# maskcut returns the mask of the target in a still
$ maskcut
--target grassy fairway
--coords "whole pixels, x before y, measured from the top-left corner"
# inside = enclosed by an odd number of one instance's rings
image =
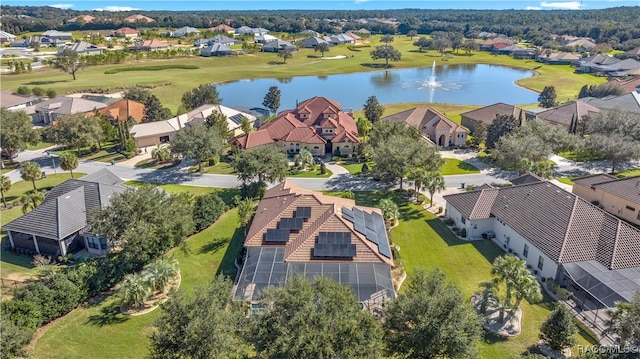
[[[219,82],[255,78],[283,78],[307,75],[326,75],[378,70],[383,60],[373,61],[368,53],[374,48],[366,48],[361,51],[352,51],[344,45],[333,47],[325,56],[333,56],[340,54],[354,55],[342,60],[322,60],[316,57],[316,53],[310,49],[302,49],[283,65],[275,53],[260,53],[231,57],[210,58],[198,57],[158,60],[131,61],[121,65],[105,65],[89,67],[77,74],[77,80],[72,80],[71,76],[58,70],[49,68],[25,74],[2,76],[1,89],[16,89],[20,86],[54,88],[59,94],[90,89],[116,89],[135,84],[164,85],[153,90],[163,103],[175,112],[180,103],[180,95],[204,82]],[[517,60],[503,55],[497,56],[484,52],[470,54],[453,54],[445,61],[436,51],[417,52],[412,40],[406,37],[397,36],[393,44],[402,54],[402,61],[393,64],[393,68],[409,68],[430,66],[435,59],[437,65],[448,64],[488,64],[512,66],[536,71],[539,75],[517,81],[519,85],[539,92],[547,85],[554,85],[560,102],[575,98],[583,85],[604,83],[607,79],[586,74],[575,74],[570,66],[543,65],[532,60]],[[197,69],[167,69],[160,71],[128,71],[106,75],[105,71],[126,67],[142,67],[168,64],[182,66],[197,66]],[[372,46],[378,45],[379,37],[372,37]]]
[[[151,332],[153,322],[160,312],[159,308],[141,316],[126,316],[119,313],[117,299],[113,296],[108,296],[102,300],[78,309],[62,318],[50,327],[35,344],[32,352],[34,358],[85,358],[89,356],[96,358],[143,358],[147,356],[148,337]],[[242,247],[242,231],[237,229],[237,210],[227,211],[212,227],[189,238],[188,243],[189,255],[177,249],[172,255],[178,260],[182,281],[179,291],[189,294],[195,286],[208,284],[217,273],[222,272],[227,275],[235,276],[235,267],[233,261]]]
[[[441,171],[442,175],[447,175],[468,174],[479,173],[480,171],[478,168],[466,162],[457,159],[451,158],[445,158],[445,163]]]

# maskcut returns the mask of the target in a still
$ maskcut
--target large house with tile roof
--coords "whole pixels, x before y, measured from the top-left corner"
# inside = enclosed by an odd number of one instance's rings
[[[606,174],[596,174],[575,179],[572,191],[572,193],[588,201],[597,205],[606,211],[635,225],[640,226],[640,176],[636,176],[624,178],[619,178]]]
[[[498,116],[514,116],[516,119],[529,120],[535,117],[519,107],[502,103],[497,103],[491,105],[472,110],[461,114],[461,124],[470,130],[472,134],[475,130],[475,126],[478,122],[482,122],[487,126],[493,123],[494,119]]]
[[[268,190],[258,205],[244,244],[246,255],[234,292],[234,300],[257,302],[264,290],[270,287],[284,285],[293,277],[303,275],[310,279],[323,275],[351,288],[359,301],[367,305],[379,304],[396,296],[390,271],[394,265],[383,217],[379,209],[355,205],[353,200],[329,196],[300,188],[289,182],[283,182]]]
[[[392,115],[384,117],[380,120],[395,123],[400,123],[417,128],[421,132],[423,137],[429,144],[440,147],[463,146],[466,142],[469,131],[456,123],[440,112],[430,107],[417,107]]]
[[[586,306],[596,303],[597,307],[613,306],[615,301],[629,301],[640,286],[640,229],[612,215],[582,198],[546,181],[526,181],[522,184],[503,188],[487,188],[445,196],[447,217],[453,219],[459,228],[464,228],[471,239],[480,238],[482,234],[491,231],[495,234],[494,242],[505,251],[524,259],[538,278],[553,278],[570,287],[576,298]]]
[[[35,107],[35,113],[33,116],[35,121],[47,124],[51,123],[60,118],[69,115],[85,113],[101,109],[108,106],[104,103],[80,98],[60,96],[39,103]]]
[[[636,112],[640,113],[640,86],[637,91],[627,93],[623,95],[617,96],[609,96],[601,99],[592,97],[582,98],[581,101],[585,102],[602,110],[609,109],[620,109],[625,111],[629,111]]]
[[[123,21],[128,23],[143,22],[149,22],[147,23],[155,22],[155,19],[139,14],[135,14],[125,18]]]
[[[299,153],[303,148],[309,151],[314,155],[323,155],[327,153],[346,155],[351,154],[354,148],[359,142],[357,127],[352,114],[342,111],[338,102],[324,97],[314,97],[298,104],[297,109],[281,111],[276,118],[264,124],[256,131],[236,137],[230,142],[237,148],[250,148],[273,143],[285,152],[292,154]]]
[[[4,225],[3,229],[7,231],[12,248],[24,248],[32,250],[36,253],[51,256],[65,256],[69,253],[74,253],[85,248],[91,253],[98,254],[105,254],[108,249],[105,239],[95,235],[87,230],[87,224],[93,211],[103,209],[108,206],[113,196],[126,191],[128,187],[124,186],[122,180],[106,169],[102,170],[78,179],[70,179],[56,186],[47,193],[42,203],[32,211]]]
[[[141,123],[144,117],[145,105],[136,101],[125,99],[123,99],[97,111],[99,113],[105,116],[115,125],[128,120],[129,118],[133,118],[137,123]]]
[[[536,114],[536,119],[545,121],[553,125],[562,126],[568,131],[573,131],[572,127],[578,128],[583,127],[585,122],[584,120],[591,117],[600,112],[600,109],[583,101],[578,100],[576,101],[571,101],[566,103],[543,111]]]

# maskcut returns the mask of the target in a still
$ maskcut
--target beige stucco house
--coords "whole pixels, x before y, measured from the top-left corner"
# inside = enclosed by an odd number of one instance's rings
[[[418,107],[413,109],[408,110],[382,118],[381,120],[393,123],[404,123],[405,125],[414,127],[420,130],[425,140],[430,144],[439,147],[463,146],[466,142],[469,131],[465,128],[459,125],[440,112],[430,107]]]
[[[575,179],[572,191],[575,194],[614,215],[636,225],[640,225],[640,176],[624,178],[619,178],[606,174],[595,174]]]

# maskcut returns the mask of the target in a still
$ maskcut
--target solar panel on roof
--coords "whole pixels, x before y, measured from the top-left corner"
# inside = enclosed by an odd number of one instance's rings
[[[303,223],[303,219],[301,218],[282,218],[279,223],[278,228],[281,229],[296,230],[300,230],[302,227]]]
[[[318,243],[333,244],[347,244],[351,243],[351,233],[347,232],[319,232],[318,237]]]
[[[334,244],[322,243],[318,243],[314,246],[313,255],[316,257],[328,257],[351,258],[356,255],[356,246],[353,244]]]
[[[364,213],[365,223],[366,228],[373,230],[375,229],[374,225],[374,221],[372,215],[368,213]]]
[[[350,209],[346,207],[342,207],[342,211],[343,217],[351,222],[353,222],[353,213]]]
[[[295,218],[301,218],[306,219],[310,218],[311,214],[311,207],[297,207],[295,213]]]
[[[267,229],[264,240],[266,242],[287,242],[289,239],[290,230],[288,229]]]

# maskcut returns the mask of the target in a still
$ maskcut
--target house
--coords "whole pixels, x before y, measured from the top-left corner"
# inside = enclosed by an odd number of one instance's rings
[[[624,53],[624,56],[627,58],[633,58],[640,61],[640,46],[633,49],[629,50]]]
[[[68,50],[74,51],[80,55],[90,55],[99,54],[103,53],[104,49],[100,48],[95,45],[83,41],[79,41],[63,47],[60,47],[57,51],[58,54],[62,54],[63,51]]]
[[[354,39],[345,34],[337,34],[339,35],[335,35],[329,36],[329,42],[335,45],[347,44],[351,44],[356,43]]]
[[[552,65],[568,65],[576,61],[581,60],[582,56],[578,54],[574,54],[569,52],[563,52],[559,53],[557,52],[553,52],[548,55],[546,53],[542,53],[536,57],[536,61],[546,63]]]
[[[144,22],[149,23],[154,22],[156,21],[152,18],[138,14],[135,14],[128,17],[126,17],[123,21],[127,23]]]
[[[14,41],[17,37],[14,35],[7,32],[3,31],[0,30],[0,44],[10,43]]]
[[[256,131],[235,138],[231,141],[232,147],[245,149],[270,144],[275,144],[285,152],[292,154],[299,153],[301,149],[306,149],[314,155],[322,156],[326,153],[346,155],[351,154],[359,140],[357,128],[353,115],[342,111],[338,102],[324,97],[314,97],[300,103],[296,109],[281,111],[276,118],[259,127]]]
[[[75,253],[85,248],[91,253],[98,254],[105,254],[108,250],[107,243],[104,237],[91,233],[87,226],[89,218],[94,211],[103,209],[108,206],[114,195],[127,191],[128,187],[124,186],[122,180],[105,168],[99,171],[79,179],[70,179],[51,189],[46,195],[42,203],[32,211],[6,224],[3,229],[7,231],[10,243],[12,248],[26,248],[47,256],[65,256],[69,253]]]
[[[243,26],[237,29],[236,28],[235,33],[239,35],[252,35],[255,37],[265,34],[269,34],[269,30],[262,28],[252,28],[247,26]]]
[[[622,89],[624,95],[631,92],[636,92],[640,93],[640,74],[639,76],[635,76],[628,78],[623,79],[617,78],[612,79],[609,83],[614,85]]]
[[[483,233],[492,232],[492,241],[505,251],[522,258],[537,277],[555,279],[572,291],[574,300],[585,309],[594,309],[614,306],[616,301],[629,301],[640,286],[640,230],[583,199],[547,181],[538,181],[502,188],[488,188],[445,196],[447,217],[453,219],[456,226],[463,229],[469,238],[480,238]]]
[[[345,33],[345,35],[353,39],[353,43],[356,44],[361,44],[363,41],[361,37],[353,32],[349,31]]]
[[[172,37],[181,37],[193,35],[199,35],[200,31],[197,29],[193,27],[185,26],[175,31],[170,33]]]
[[[310,37],[299,41],[297,42],[300,43],[302,47],[307,48],[314,48],[318,45],[324,43],[328,44],[333,47],[333,44],[320,37]]]
[[[566,43],[564,46],[568,48],[574,48],[576,51],[581,52],[586,52],[592,49],[597,46],[594,42],[589,39],[583,38],[579,38],[572,41]]]
[[[596,205],[602,209],[618,217],[636,225],[640,227],[640,176],[629,177],[625,178],[619,178],[606,174],[596,174],[575,179],[572,191],[572,193]]]
[[[578,126],[584,123],[584,119],[592,116],[600,112],[600,109],[585,102],[579,100],[568,102],[562,105],[551,108],[538,113],[537,112],[536,119],[545,121],[551,124],[562,126],[568,131],[574,132],[576,130],[571,126]]]
[[[473,133],[475,129],[475,123],[482,122],[489,126],[497,116],[513,116],[518,119],[530,120],[535,118],[534,116],[528,113],[521,108],[503,103],[498,103],[483,107],[470,111],[461,114],[461,124]]]
[[[42,33],[42,37],[47,37],[51,39],[56,39],[63,40],[67,41],[72,40],[72,34],[67,32],[62,32],[55,30],[49,30]]]
[[[138,42],[130,49],[140,51],[149,51],[164,50],[169,48],[169,44],[165,41],[160,40],[156,39],[146,40]]]
[[[350,287],[358,300],[367,308],[381,306],[385,301],[396,297],[390,270],[394,265],[384,221],[380,209],[356,205],[354,200],[328,196],[321,193],[302,189],[287,181],[269,189],[259,203],[244,243],[246,255],[233,295],[235,301],[257,302],[264,291],[270,287],[286,285],[287,281],[299,275],[312,279],[317,276],[328,276],[343,285]]]
[[[609,109],[613,109],[617,108],[625,111],[629,111],[636,112],[640,113],[640,91],[636,91],[634,92],[630,92],[626,94],[618,96],[610,96],[602,99],[591,97],[584,98],[580,99],[580,100],[585,102],[602,110]]]
[[[23,110],[27,107],[35,104],[41,101],[42,98],[40,96],[26,95],[26,96],[15,94],[10,90],[0,91],[0,107],[4,108],[10,111]]]
[[[278,40],[276,37],[269,34],[263,34],[256,38],[255,42],[258,43],[264,43],[276,40]]]
[[[135,38],[139,36],[139,34],[137,30],[127,27],[123,27],[114,31],[113,34],[114,37],[129,38]]]
[[[214,43],[201,49],[200,52],[201,56],[209,57],[212,56],[231,56],[233,52],[230,48],[223,44],[218,43]]]
[[[266,52],[278,52],[282,50],[292,51],[297,51],[297,47],[286,41],[278,39],[270,41],[269,41],[265,43],[264,44],[261,49],[261,51]]]
[[[611,70],[610,66],[622,61],[615,57],[599,54],[588,57],[582,58],[572,63],[572,66],[576,68],[579,72],[590,73],[605,72]]]
[[[407,126],[411,126],[421,131],[423,137],[429,144],[440,147],[463,146],[466,142],[469,131],[461,126],[457,124],[443,114],[432,108],[428,107],[417,107],[396,114],[384,117],[380,120],[395,123],[402,123]]]
[[[242,120],[245,116],[252,125],[256,121],[256,117],[251,114],[243,112],[221,105],[206,104],[195,109],[185,114],[163,121],[156,121],[137,124],[131,127],[129,130],[131,136],[135,141],[137,147],[141,148],[169,142],[173,141],[177,135],[179,131],[188,126],[204,123],[207,117],[216,111],[226,116],[227,120],[227,126],[232,135],[236,136],[242,133],[241,126]]]
[[[80,25],[93,22],[96,18],[90,15],[80,15],[68,20],[67,19],[67,24],[76,24]]]
[[[235,28],[232,27],[225,24],[221,24],[219,25],[214,27],[210,27],[208,30],[215,32],[226,33],[230,34],[234,34],[235,32]]]
[[[79,98],[60,96],[42,102],[36,105],[35,108],[34,120],[37,122],[42,122],[46,124],[49,124],[62,117],[75,114],[85,113],[107,107],[107,104],[95,101]]]
[[[63,39],[51,38],[44,36],[35,35],[27,39],[12,42],[11,47],[24,47],[35,46],[36,43],[41,47],[58,47],[66,45],[67,41]]]
[[[103,115],[112,122],[113,125],[117,125],[122,122],[126,121],[130,118],[133,118],[137,123],[141,123],[144,117],[145,105],[136,101],[125,99],[123,99],[99,110],[97,112]]]
[[[321,35],[316,31],[309,29],[307,29],[300,32],[301,35],[305,36],[316,37]]]
[[[224,35],[216,35],[211,38],[207,39],[199,39],[194,42],[194,46],[199,47],[203,47],[208,46],[214,44],[221,44],[227,46],[227,47],[242,43],[242,42],[229,37]]]

